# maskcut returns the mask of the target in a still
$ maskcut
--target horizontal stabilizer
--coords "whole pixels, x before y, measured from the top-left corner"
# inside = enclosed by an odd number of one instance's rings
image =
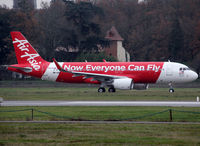
[[[8,65],[3,65],[3,67],[5,67],[9,68],[7,67],[11,68],[18,69],[27,73],[30,72],[32,72],[32,68],[30,67],[20,67]]]

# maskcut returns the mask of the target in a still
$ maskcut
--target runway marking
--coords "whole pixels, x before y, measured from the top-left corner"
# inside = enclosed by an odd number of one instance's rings
[[[200,102],[186,101],[5,101],[1,103],[0,106],[153,106],[178,107],[200,107]]]

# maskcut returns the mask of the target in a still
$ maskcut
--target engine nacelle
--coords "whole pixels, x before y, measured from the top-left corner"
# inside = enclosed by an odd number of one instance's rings
[[[129,90],[133,89],[133,80],[129,78],[125,78],[121,79],[114,79],[112,83],[112,86],[114,86],[114,88],[119,89],[125,89],[125,90],[129,89]]]
[[[148,84],[144,84],[140,83],[142,84],[138,83],[133,85],[133,89],[140,90],[144,90],[148,89],[149,84],[148,86]]]

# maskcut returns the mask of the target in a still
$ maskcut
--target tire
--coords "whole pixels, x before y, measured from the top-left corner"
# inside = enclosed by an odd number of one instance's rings
[[[109,88],[108,91],[111,92],[116,92],[115,88]]]
[[[105,88],[101,87],[98,89],[98,92],[102,93],[105,92]]]
[[[169,89],[169,92],[172,93],[174,92],[174,89]]]

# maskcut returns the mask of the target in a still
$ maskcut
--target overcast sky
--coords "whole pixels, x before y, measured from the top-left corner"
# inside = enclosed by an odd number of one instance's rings
[[[12,8],[13,6],[13,0],[0,0],[0,5],[1,5],[5,4],[7,7]],[[36,0],[37,2],[37,8],[41,8],[40,4],[41,4],[42,1],[50,3],[49,2],[52,0]]]

